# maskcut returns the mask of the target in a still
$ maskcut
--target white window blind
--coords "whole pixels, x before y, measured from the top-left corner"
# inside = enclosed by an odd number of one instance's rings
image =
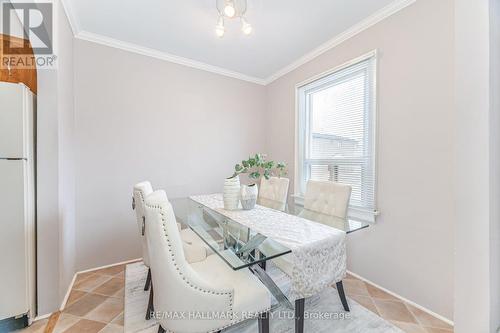
[[[306,84],[298,87],[298,111],[299,165],[298,174],[300,178],[300,195],[304,194],[307,180],[326,180],[352,185],[349,215],[373,221],[376,211],[375,204],[376,200],[375,187],[376,182],[375,163],[375,70],[376,58],[373,54]]]

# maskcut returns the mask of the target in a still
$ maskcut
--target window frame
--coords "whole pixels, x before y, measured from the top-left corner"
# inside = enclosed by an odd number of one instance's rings
[[[369,88],[371,96],[369,107],[373,114],[364,113],[371,118],[371,137],[372,145],[366,145],[371,147],[372,151],[373,185],[373,210],[362,207],[349,206],[348,217],[370,222],[374,222],[379,213],[377,206],[377,196],[378,174],[377,159],[378,137],[377,88],[378,65],[377,50],[374,50],[361,56],[320,74],[299,83],[295,87],[295,103],[296,107],[295,118],[295,132],[296,136],[295,149],[295,176],[294,193],[295,204],[303,206],[305,188],[306,186],[306,162],[305,157],[306,147],[310,147],[310,138],[305,134],[310,133],[307,129],[311,126],[307,112],[302,112],[303,106],[307,101],[304,100],[304,95],[310,95],[312,92],[321,90],[332,83],[326,79],[332,75],[339,74],[343,71],[364,62],[369,61],[373,71],[373,75],[367,84],[371,86]],[[332,159],[325,160],[315,160],[315,164],[331,164]],[[317,82],[318,86],[316,86],[304,93],[303,88],[308,85]],[[358,164],[366,159],[360,158]]]

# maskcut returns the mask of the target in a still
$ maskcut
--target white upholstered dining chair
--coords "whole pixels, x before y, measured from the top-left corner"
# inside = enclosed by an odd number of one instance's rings
[[[144,206],[146,197],[153,193],[153,189],[149,181],[145,181],[135,185],[133,191],[133,201],[132,205],[136,213],[136,219],[141,239],[142,251],[144,265],[148,268],[148,273],[144,290],[150,289],[151,279],[150,261],[147,246],[147,242],[145,234],[145,223]],[[181,229],[181,224],[176,223],[183,241],[184,254],[188,262],[196,262],[204,260],[207,256],[212,253],[199,237],[189,228]],[[150,295],[150,301],[146,313],[146,319],[149,319],[153,305],[152,300],[152,289]]]
[[[267,179],[263,177],[261,180],[257,203],[260,205],[277,210],[285,211],[286,207],[287,198],[289,185],[289,178],[271,177]]]
[[[304,210],[315,212],[329,216],[333,216],[342,218],[346,218],[352,189],[351,186],[329,181],[317,181],[309,180],[307,184],[306,192],[304,196]]]
[[[325,224],[329,224],[330,218],[337,218],[346,219],[351,192],[351,186],[329,181],[317,181],[309,180],[306,188],[306,192],[304,196],[304,209],[297,215],[306,219]],[[282,256],[272,260],[286,275],[291,276],[293,267],[289,256]],[[349,308],[345,294],[342,281],[337,281],[336,287],[343,306],[346,312]]]
[[[269,292],[255,276],[246,268],[236,271],[232,270],[223,260],[216,255],[209,256],[206,260],[195,263],[188,263],[185,259],[182,243],[172,207],[163,191],[157,191],[146,198],[145,205],[146,232],[153,284],[155,289],[154,298],[155,313],[159,313],[158,319],[159,325],[158,332],[185,333],[216,332],[250,317],[259,318],[259,333],[269,333],[269,319],[268,314],[271,304],[271,296]],[[196,314],[198,313],[204,316],[192,316],[168,318],[162,314]]]

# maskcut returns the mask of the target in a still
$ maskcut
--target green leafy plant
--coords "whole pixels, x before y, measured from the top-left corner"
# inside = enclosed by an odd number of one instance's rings
[[[248,174],[249,178],[256,180],[260,179],[262,176],[268,179],[272,176],[276,176],[280,177],[286,174],[286,164],[282,162],[268,161],[266,159],[266,155],[262,154],[256,154],[252,157],[250,157],[246,160],[241,161],[241,163],[235,165],[235,171],[232,177],[234,177],[240,174]]]

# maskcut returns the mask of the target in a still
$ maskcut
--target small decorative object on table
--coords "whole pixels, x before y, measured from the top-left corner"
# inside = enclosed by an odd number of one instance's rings
[[[248,174],[248,177],[256,182],[241,186],[241,201],[244,210],[249,210],[254,208],[258,197],[258,187],[256,183],[262,176],[268,179],[272,176],[281,176],[286,174],[286,167],[285,163],[277,163],[273,161],[266,161],[266,155],[262,154],[257,154],[251,158],[250,156],[248,160],[244,160],[239,164],[235,165],[235,172],[233,176],[234,177],[244,173]]]
[[[237,210],[239,206],[240,192],[240,182],[239,175],[236,174],[231,177],[226,179],[224,184],[223,199],[224,205],[224,209],[229,210]]]
[[[240,198],[242,206],[244,210],[249,210],[254,208],[257,200],[258,192],[258,188],[257,184],[251,184],[249,185],[242,185],[241,188],[241,196]]]

